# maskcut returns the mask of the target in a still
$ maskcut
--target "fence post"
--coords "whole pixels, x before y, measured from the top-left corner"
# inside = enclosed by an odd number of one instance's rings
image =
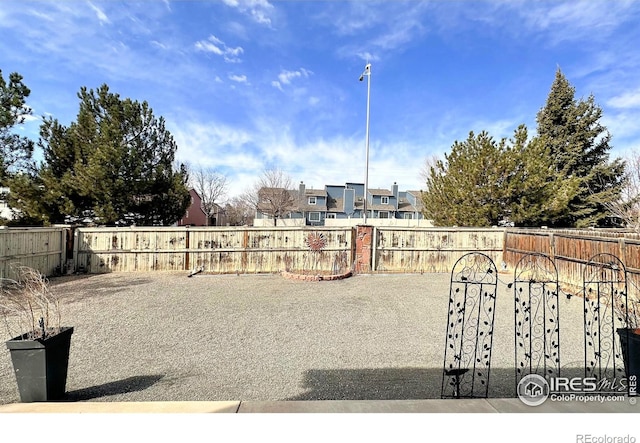
[[[247,252],[249,237],[249,233],[248,229],[244,229],[243,234],[243,248],[241,260],[242,269],[243,273],[247,272],[248,264],[248,250]]]
[[[73,230],[73,270],[74,272],[78,270],[78,261],[79,239],[79,228],[75,227]]]
[[[555,263],[555,237],[553,232],[549,232],[549,256],[551,260]]]
[[[623,237],[619,237],[619,256],[623,263],[627,263],[625,238]]]
[[[60,275],[64,274],[66,263],[67,242],[68,242],[67,234],[68,228],[62,228],[60,232],[60,250],[61,248],[59,262]]]
[[[377,227],[374,226],[373,228],[371,244],[371,270],[375,272],[377,264],[376,262],[376,258],[377,250],[376,252],[377,240],[378,234]]]
[[[503,248],[502,255],[502,259],[503,263],[507,264],[507,248],[508,236],[509,232],[508,228],[505,228],[503,234],[503,239],[502,250]]]
[[[188,226],[185,226],[185,250],[186,248],[185,257],[185,271],[189,271],[190,269],[190,231]]]

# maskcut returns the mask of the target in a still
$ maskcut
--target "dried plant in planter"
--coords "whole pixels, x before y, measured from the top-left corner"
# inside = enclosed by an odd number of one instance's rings
[[[640,333],[640,299],[637,293],[632,294],[634,295],[629,294],[628,297],[629,310],[628,311],[628,327],[633,330],[637,333]]]
[[[57,296],[51,292],[48,279],[37,270],[26,266],[20,266],[16,268],[17,274],[17,280],[2,279],[0,297],[0,314],[10,335],[19,339],[28,340],[45,339],[60,332],[61,328],[61,320],[59,302]]]
[[[625,306],[624,302],[620,301],[615,302],[614,307],[616,316],[623,322],[626,318],[625,327],[632,330],[640,334],[640,299],[637,292],[627,293],[627,306]]]

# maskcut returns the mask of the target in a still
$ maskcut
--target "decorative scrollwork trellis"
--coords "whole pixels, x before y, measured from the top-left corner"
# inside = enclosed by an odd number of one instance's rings
[[[585,377],[592,377],[597,379],[600,385],[606,386],[625,376],[623,357],[621,347],[616,339],[616,329],[625,327],[628,323],[627,286],[626,267],[616,256],[609,254],[597,254],[590,259],[583,272],[584,308],[585,369]]]
[[[493,337],[495,304],[497,289],[497,269],[490,257],[480,253],[469,253],[460,258],[453,267],[451,276],[444,363],[441,398],[486,398],[488,394],[492,341]]]
[[[556,377],[560,375],[560,350],[558,297],[559,289],[557,268],[550,258],[542,254],[527,254],[517,264],[514,273],[514,282],[508,286],[514,288],[515,332],[515,362],[516,388],[522,378],[531,374],[535,374],[545,377]]]

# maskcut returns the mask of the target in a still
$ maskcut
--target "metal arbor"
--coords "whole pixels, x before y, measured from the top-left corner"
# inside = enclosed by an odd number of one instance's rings
[[[515,331],[515,362],[516,390],[521,379],[528,375],[535,374],[545,377],[556,377],[560,375],[560,340],[558,300],[559,289],[557,268],[553,262],[548,256],[541,254],[527,254],[519,261],[515,268],[513,285],[514,289]]]
[[[488,392],[491,354],[494,324],[494,317],[498,275],[494,262],[486,255],[479,253],[469,253],[460,258],[454,266],[451,275],[444,362],[441,398],[487,398]]]
[[[627,279],[625,266],[616,256],[609,254],[597,254],[590,259],[583,272],[585,362],[585,377],[597,378],[599,386],[604,387],[609,386],[625,376],[625,372],[622,351],[621,347],[616,339],[616,329],[625,328],[628,323]]]

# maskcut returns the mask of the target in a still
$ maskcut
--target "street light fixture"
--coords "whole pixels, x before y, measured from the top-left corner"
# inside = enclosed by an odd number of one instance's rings
[[[371,64],[367,63],[365,67],[364,71],[359,78],[359,81],[363,81],[365,76],[367,76],[367,101],[366,124],[366,145],[365,168],[364,197],[363,203],[364,219],[364,224],[368,223],[367,222],[367,204],[368,182],[369,160],[369,133],[370,111],[370,97],[371,75]]]

